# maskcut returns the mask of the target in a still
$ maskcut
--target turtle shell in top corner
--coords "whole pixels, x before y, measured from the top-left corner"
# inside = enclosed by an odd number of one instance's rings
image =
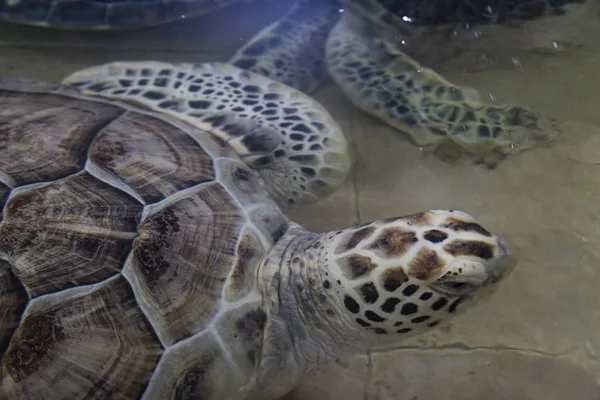
[[[0,0],[0,20],[30,25],[69,29],[97,30],[116,29],[131,29],[158,25],[212,12],[218,9],[241,2],[242,0],[109,0],[21,0],[17,1],[5,0]]]
[[[264,181],[207,131],[202,131],[183,122],[124,105],[84,97],[71,88],[51,86],[35,82],[0,80],[0,219],[0,399],[112,399],[223,398],[236,383],[241,384],[252,374],[265,318],[255,284],[257,266],[267,251],[286,231],[288,222],[263,190]]]

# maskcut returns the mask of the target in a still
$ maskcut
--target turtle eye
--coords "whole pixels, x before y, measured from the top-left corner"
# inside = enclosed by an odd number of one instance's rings
[[[440,284],[445,288],[454,289],[459,289],[469,284],[466,282],[444,282]]]
[[[463,293],[471,291],[475,289],[476,285],[468,282],[460,281],[462,282],[452,281],[443,282],[439,283],[439,287],[443,290],[447,292],[454,293]]]

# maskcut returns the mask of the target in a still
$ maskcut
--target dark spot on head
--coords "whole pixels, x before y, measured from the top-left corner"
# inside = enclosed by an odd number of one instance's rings
[[[385,329],[379,328],[374,328],[373,331],[377,334],[388,334],[388,333]]]
[[[365,317],[369,320],[375,322],[385,322],[386,320],[387,319],[380,316],[376,313],[372,311],[369,310],[365,312]]]
[[[383,285],[386,291],[393,292],[405,282],[408,281],[408,278],[402,267],[397,267],[399,268],[389,269],[384,272],[383,276],[384,282],[383,280]]]
[[[435,321],[434,321],[430,323],[427,324],[428,327],[433,327],[437,326],[440,322],[441,321],[437,320]]]
[[[451,313],[455,312],[458,306],[463,302],[464,298],[462,297],[460,297],[453,302],[448,309],[448,312]]]
[[[427,300],[431,298],[433,294],[432,292],[426,292],[422,294],[421,293],[420,299],[423,300]]]
[[[379,298],[379,294],[373,282],[369,282],[362,285],[360,289],[361,294],[363,298],[366,303],[371,304],[375,303],[378,299]]]
[[[357,247],[359,243],[370,236],[376,229],[372,227],[366,227],[355,231],[354,231],[345,244],[344,244],[337,250],[340,252],[348,251]]]
[[[344,305],[348,311],[349,311],[354,314],[356,314],[360,311],[360,307],[358,303],[351,297],[347,295],[344,298]]]
[[[396,227],[392,228],[389,228],[382,232],[371,246],[372,249],[378,253],[382,253],[382,256],[388,258],[400,256],[406,253],[411,246],[418,241],[415,232]]]
[[[430,225],[431,223],[431,213],[429,212],[424,212],[420,213],[414,214],[413,215],[406,217],[405,218],[410,225],[419,226],[423,226]]]
[[[419,286],[417,285],[408,285],[407,287],[403,289],[402,293],[406,296],[410,296],[416,292],[417,290],[418,292]]]
[[[411,315],[417,312],[418,312],[418,307],[416,304],[412,303],[406,303],[402,306],[401,313],[403,315]]]
[[[470,232],[475,232],[488,237],[492,236],[490,232],[485,229],[480,225],[476,223],[463,221],[456,218],[449,218],[442,227],[453,230],[457,232],[465,231]]]
[[[378,266],[372,261],[369,257],[357,254],[353,254],[340,261],[341,268],[345,276],[349,279],[356,279],[368,274]]]
[[[442,297],[441,297],[432,304],[431,308],[436,311],[441,309],[445,306],[447,305],[448,301],[446,298]]]
[[[420,323],[426,321],[432,317],[429,316],[419,316],[421,317],[417,317],[411,320],[412,323]]]
[[[393,297],[386,299],[386,301],[380,306],[381,310],[387,313],[391,313],[395,311],[396,306],[400,303],[400,299]]]
[[[435,230],[430,230],[425,233],[423,237],[426,240],[433,243],[439,243],[443,241],[448,238],[448,234],[444,232],[437,230],[433,229]]]
[[[356,321],[358,324],[364,327],[370,327],[371,325],[371,324],[363,320],[364,319],[357,318]]]
[[[420,280],[427,280],[439,273],[444,266],[443,262],[435,251],[427,248],[422,248],[409,264],[409,274]]]
[[[456,240],[448,243],[444,246],[444,250],[450,254],[454,256],[475,256],[487,260],[493,258],[494,253],[494,249],[492,245],[488,243],[480,241],[460,240]]]
[[[402,333],[407,333],[413,330],[410,328],[403,328],[398,330],[397,329],[397,333],[404,334]]]
[[[331,286],[330,282],[327,280],[326,279],[323,283],[323,287],[326,289],[329,289]]]

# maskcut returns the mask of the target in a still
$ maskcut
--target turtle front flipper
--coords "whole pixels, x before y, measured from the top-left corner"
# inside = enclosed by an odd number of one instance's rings
[[[181,64],[148,61],[144,62],[116,62],[80,70],[67,77],[63,82],[76,87],[86,94],[114,100],[120,100],[174,117],[199,129],[199,134],[213,135],[225,145],[231,147],[247,165],[256,169],[262,176],[273,199],[282,204],[303,204],[317,201],[334,191],[347,177],[351,165],[346,140],[340,127],[320,103],[299,91],[263,76],[223,63]]]
[[[291,7],[288,13],[279,20],[262,29],[258,34],[237,51],[229,62],[240,68],[255,72],[307,93],[314,92],[327,77],[327,70],[325,64],[325,43],[331,29],[340,17],[340,7],[336,0],[300,0]]]
[[[516,105],[489,105],[482,102],[474,89],[462,87],[453,84],[429,68],[424,67],[403,52],[393,40],[398,40],[391,32],[378,28],[355,14],[348,12],[332,31],[326,46],[327,61],[331,77],[356,106],[407,134],[417,146],[431,146],[436,149],[451,142],[458,145],[464,151],[490,162],[497,161],[498,157],[521,151],[552,140],[558,135],[552,118],[546,118]]]

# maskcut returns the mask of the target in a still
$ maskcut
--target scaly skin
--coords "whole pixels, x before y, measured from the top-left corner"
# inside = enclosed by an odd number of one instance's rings
[[[256,376],[244,390],[244,396],[260,390],[260,400],[273,399],[288,392],[308,370],[340,358],[350,357],[372,348],[389,346],[407,338],[431,330],[438,324],[464,312],[492,294],[500,280],[511,272],[515,264],[505,243],[480,225],[469,215],[461,211],[433,210],[419,214],[377,221],[358,227],[321,234],[310,233],[297,226],[290,230],[272,251],[261,267],[261,290],[265,298],[264,302],[269,314],[259,369]]]

